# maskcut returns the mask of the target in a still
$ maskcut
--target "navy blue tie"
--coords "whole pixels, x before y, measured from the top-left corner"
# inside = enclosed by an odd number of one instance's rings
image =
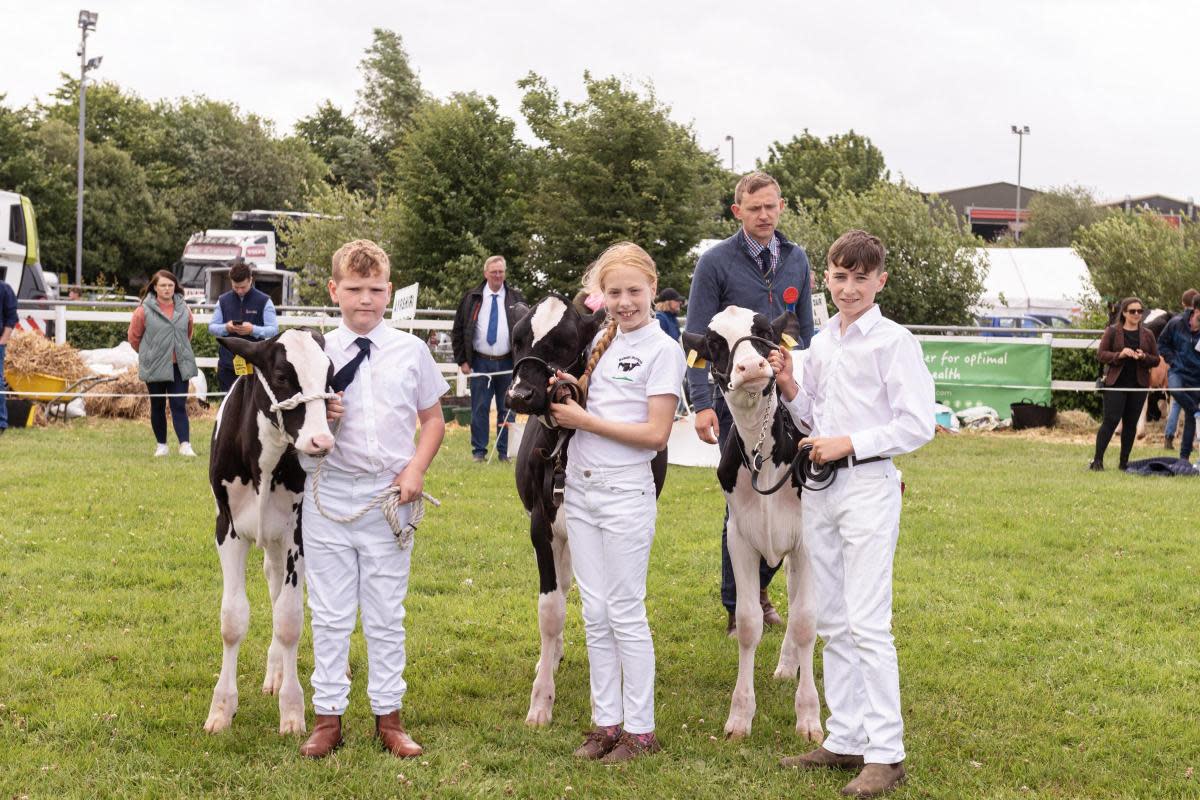
[[[336,373],[332,381],[332,388],[334,392],[344,391],[352,382],[359,367],[364,359],[369,356],[371,342],[369,338],[359,336],[354,342],[360,349],[359,353]]]
[[[490,311],[490,315],[486,335],[486,340],[489,345],[495,345],[498,338],[498,295],[493,292]]]
[[[761,263],[761,270],[764,277],[770,273],[771,265],[771,255],[769,248],[765,248],[759,252],[759,259]]]

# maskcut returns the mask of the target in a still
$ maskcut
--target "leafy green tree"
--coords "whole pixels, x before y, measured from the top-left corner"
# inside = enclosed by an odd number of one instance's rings
[[[804,244],[817,273],[823,277],[826,254],[835,239],[847,230],[858,228],[879,236],[887,249],[886,270],[890,278],[878,297],[882,310],[887,317],[903,324],[972,324],[972,310],[983,293],[984,266],[976,260],[974,248],[982,246],[981,240],[962,230],[952,207],[940,198],[928,201],[908,184],[880,182],[861,194],[843,194],[832,197],[817,223],[805,226],[800,235],[811,237]]]
[[[426,98],[417,75],[410,63],[400,35],[388,29],[374,28],[372,43],[359,65],[363,78],[363,85],[358,94],[357,113],[384,153],[389,152],[396,147],[417,108]]]
[[[342,185],[352,190],[373,194],[378,190],[377,175],[381,168],[380,161],[371,148],[371,143],[364,131],[359,130],[354,121],[326,99],[313,114],[298,121],[295,125],[296,134],[323,160],[330,170],[329,180],[332,185]]]
[[[1113,301],[1135,294],[1150,306],[1173,310],[1178,307],[1180,297],[1187,288],[1196,287],[1199,249],[1189,241],[1189,235],[1150,212],[1114,213],[1079,231],[1072,245],[1088,266],[1095,288],[1105,300]]]
[[[1081,229],[1093,224],[1105,216],[1106,210],[1098,207],[1095,197],[1089,189],[1081,186],[1065,186],[1055,188],[1037,195],[1028,203],[1029,219],[1022,230],[1018,245],[1024,247],[1069,247]]]
[[[657,263],[661,285],[688,286],[694,262],[689,250],[720,221],[725,175],[714,154],[697,145],[692,128],[672,121],[669,108],[660,102],[648,86],[642,95],[615,78],[596,79],[585,72],[586,99],[581,102],[562,102],[543,77],[531,73],[517,84],[525,91],[522,107],[527,122],[541,143],[537,189],[530,201],[531,238],[526,269],[539,279],[535,288],[575,293],[584,269],[609,245],[620,240],[632,240],[646,249]]]
[[[301,281],[300,294],[304,303],[324,306],[330,303],[327,286],[331,273],[332,255],[342,245],[351,240],[365,238],[376,242],[388,253],[393,265],[392,281],[395,286],[406,285],[414,281],[406,271],[396,237],[399,227],[397,203],[392,197],[372,198],[342,187],[326,187],[318,190],[310,200],[309,208],[325,216],[283,222],[284,257],[290,265],[300,265]]]
[[[848,193],[860,194],[867,191],[876,183],[889,177],[882,152],[868,138],[851,130],[847,133],[832,135],[823,140],[805,130],[800,136],[794,136],[788,143],[774,142],[765,161],[759,161],[758,166],[778,180],[784,197],[795,207],[823,208],[832,196]]]
[[[527,276],[520,271],[528,235],[525,214],[532,169],[530,152],[516,139],[514,122],[500,114],[495,99],[471,94],[456,94],[444,102],[428,101],[413,115],[410,126],[393,156],[393,181],[400,204],[399,242],[406,273],[422,284],[422,297],[448,305],[457,301],[468,284],[479,282],[483,260],[490,254],[506,255],[514,283],[525,285]],[[476,264],[466,275],[447,273],[447,264],[458,264],[465,255]]]

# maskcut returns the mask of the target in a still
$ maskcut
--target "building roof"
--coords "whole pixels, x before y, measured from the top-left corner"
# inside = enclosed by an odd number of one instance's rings
[[[929,193],[937,195],[951,204],[959,216],[967,216],[967,208],[976,207],[992,209],[1015,209],[1017,187],[1015,183],[1003,181]],[[1030,200],[1043,192],[1023,185],[1021,185],[1021,208],[1026,209]]]

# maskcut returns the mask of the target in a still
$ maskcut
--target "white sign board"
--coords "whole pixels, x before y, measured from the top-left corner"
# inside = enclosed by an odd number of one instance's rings
[[[825,294],[822,292],[814,292],[811,296],[814,327],[819,330],[823,328],[828,324],[829,318],[828,309]]]
[[[419,283],[414,283],[395,291],[392,309],[392,320],[414,319],[416,314]]]

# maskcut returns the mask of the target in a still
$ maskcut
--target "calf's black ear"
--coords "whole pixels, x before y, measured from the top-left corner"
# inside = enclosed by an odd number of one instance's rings
[[[235,337],[216,337],[218,342],[229,350],[236,356],[240,356],[248,362],[257,366],[265,367],[265,348],[271,341],[253,341]]]
[[[685,350],[691,351],[695,351],[698,357],[705,360],[711,360],[712,357],[708,345],[707,337],[703,334],[688,332],[682,333],[682,340]]]
[[[507,308],[507,319],[510,332],[528,313],[530,308],[525,302],[518,302]]]
[[[773,333],[773,339],[776,344],[781,343],[783,335],[786,334],[798,343],[801,335],[800,325],[798,319],[794,313],[790,311],[785,311],[772,321],[771,325]]]

